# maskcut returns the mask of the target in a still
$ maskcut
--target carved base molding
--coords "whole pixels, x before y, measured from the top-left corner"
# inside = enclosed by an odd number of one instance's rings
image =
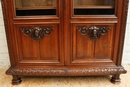
[[[97,67],[95,68],[70,68],[56,69],[52,69],[36,68],[9,68],[6,72],[7,75],[12,75],[23,76],[27,76],[25,75],[30,76],[84,76],[99,75],[114,75],[119,74],[126,73],[126,70],[122,67],[113,67],[115,68],[111,67],[113,68],[108,67],[110,68],[106,67]]]

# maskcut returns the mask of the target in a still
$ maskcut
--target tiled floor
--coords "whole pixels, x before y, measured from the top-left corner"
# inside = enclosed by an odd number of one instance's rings
[[[121,83],[119,85],[115,85],[111,83],[110,84],[109,78],[108,76],[104,77],[22,77],[22,83],[19,85],[15,85],[13,86],[11,83],[12,77],[9,75],[5,75],[5,73],[6,69],[0,69],[0,87],[126,87],[130,87],[130,65],[124,65],[125,69],[127,70],[127,74],[122,74],[121,77]]]

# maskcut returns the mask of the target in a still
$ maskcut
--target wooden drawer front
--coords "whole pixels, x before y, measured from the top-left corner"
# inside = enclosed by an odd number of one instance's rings
[[[34,25],[15,25],[15,31],[14,29],[16,41],[18,54],[19,58],[17,59],[18,63],[23,64],[41,64],[39,65],[43,64],[44,66],[44,64],[48,65],[55,64],[62,64],[63,62],[63,57],[62,59],[60,53],[61,51],[60,46],[61,46],[59,41],[60,41],[61,38],[60,37],[61,34],[60,33],[59,25],[58,24],[56,25],[51,24],[49,25],[44,25],[46,24],[40,25],[36,25],[32,24]]]
[[[113,24],[73,24],[72,26],[73,28],[71,32],[72,32],[72,36],[71,34],[72,40],[71,44],[72,48],[72,57],[70,61],[72,62],[70,63],[80,63],[84,64],[96,62],[98,63],[101,62],[111,62],[111,63],[113,62],[112,57],[113,57],[113,53],[111,52],[113,52],[114,36],[115,25]]]

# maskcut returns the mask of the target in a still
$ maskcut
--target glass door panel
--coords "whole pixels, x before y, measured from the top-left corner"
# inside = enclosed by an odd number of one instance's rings
[[[15,4],[16,16],[31,16],[46,15],[56,15],[57,11],[56,13],[57,5],[57,0],[15,0]]]
[[[74,0],[74,15],[110,15],[114,14],[115,10],[114,12],[115,8],[114,10],[115,3],[114,5],[115,1],[116,0]]]

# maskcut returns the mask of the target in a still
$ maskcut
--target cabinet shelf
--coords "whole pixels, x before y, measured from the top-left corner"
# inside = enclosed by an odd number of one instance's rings
[[[38,6],[36,7],[17,7],[16,10],[36,10],[49,9],[56,9],[56,6]]]
[[[112,5],[90,5],[86,6],[75,6],[74,9],[113,9],[115,7]]]

